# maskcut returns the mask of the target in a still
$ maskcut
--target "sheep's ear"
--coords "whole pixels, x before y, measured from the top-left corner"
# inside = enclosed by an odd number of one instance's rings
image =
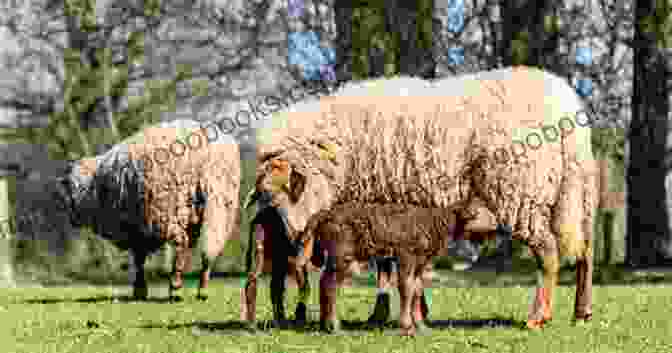
[[[338,147],[336,144],[329,142],[325,142],[319,141],[321,142],[315,142],[320,150],[319,149],[320,158],[322,159],[331,161],[335,163],[337,161],[336,157],[338,153]]]
[[[296,203],[300,198],[302,194],[305,190],[306,182],[306,176],[298,171],[294,168],[292,168],[290,174],[290,181],[289,196],[292,203]]]

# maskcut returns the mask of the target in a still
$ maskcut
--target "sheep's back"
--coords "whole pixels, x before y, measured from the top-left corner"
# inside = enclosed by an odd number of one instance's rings
[[[574,120],[574,113],[582,107],[574,92],[562,79],[536,69],[514,68],[440,80],[424,86],[420,84],[406,92],[399,86],[387,89],[386,95],[376,94],[369,95],[340,93],[296,106],[271,118],[277,119],[280,128],[263,130],[258,136],[258,155],[281,150],[309,169],[317,170],[341,188],[332,202],[360,201],[365,203],[380,202],[408,203],[431,207],[445,207],[472,194],[472,187],[477,184],[492,209],[502,209],[499,219],[515,220],[521,204],[552,205],[557,198],[557,191],[566,168],[573,161],[578,163],[591,156],[588,129],[576,127],[574,133],[561,141],[542,141],[538,149],[527,148],[527,158],[515,158],[510,151],[518,151],[521,146],[513,141],[523,141],[533,132],[541,132],[542,126],[558,123],[564,116]],[[313,140],[331,141],[340,146],[339,164],[327,164],[309,151]],[[384,82],[391,86],[405,82],[403,78],[395,78]],[[539,142],[530,137],[531,145]]]

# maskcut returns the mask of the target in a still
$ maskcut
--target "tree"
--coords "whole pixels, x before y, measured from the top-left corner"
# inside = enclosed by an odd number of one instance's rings
[[[557,7],[549,0],[501,0],[500,5],[503,21],[502,32],[503,38],[500,49],[500,53],[504,66],[523,65],[534,66],[551,70],[564,76],[563,64],[559,62],[557,52],[560,35]]]
[[[672,37],[671,5],[669,1],[637,0],[635,11],[634,58],[634,83],[632,101],[632,118],[628,134],[630,155],[627,170],[627,185],[628,189],[627,202],[627,241],[626,262],[632,265],[646,266],[672,263],[672,235],[670,231],[670,217],[666,199],[670,191],[666,186],[666,178],[670,168],[666,148],[670,125],[668,118],[669,110],[669,91],[667,86],[671,71],[667,65],[669,57],[665,48],[669,48]]]
[[[373,1],[355,0],[337,0],[334,5],[337,31],[336,50],[336,74],[338,82],[397,74],[417,76],[428,79],[435,76],[436,63],[432,53],[434,27],[433,14],[434,0],[422,0],[413,2],[396,0],[377,0]]]
[[[37,13],[39,30],[29,31],[21,29],[11,23],[3,23],[18,37],[34,44],[27,45],[13,59],[14,63],[37,58],[45,71],[57,79],[59,92],[48,94],[27,89],[18,83],[12,89],[13,93],[0,99],[2,106],[22,111],[23,118],[19,120],[18,128],[3,132],[3,138],[12,141],[47,145],[52,159],[75,159],[99,153],[102,148],[95,148],[93,141],[102,146],[114,144],[135,133],[144,126],[160,120],[160,112],[175,111],[178,85],[193,78],[191,65],[177,65],[176,74],[170,79],[159,79],[152,65],[143,61],[153,55],[150,44],[156,45],[157,39],[153,37],[166,14],[166,4],[158,0],[144,1],[139,4],[127,3],[120,14],[116,15],[113,8],[108,10],[111,15],[101,22],[96,16],[94,0],[67,0],[63,2],[52,1]],[[64,31],[68,38],[65,46],[59,45],[50,35],[56,32],[52,27],[54,21],[64,23]],[[143,95],[129,97],[129,88],[135,82],[145,83]],[[202,81],[192,84],[194,92],[199,91],[195,86],[203,86]],[[48,116],[47,124],[38,124],[43,116]],[[112,37],[113,31],[129,34]],[[103,124],[98,123],[99,116],[105,116]]]

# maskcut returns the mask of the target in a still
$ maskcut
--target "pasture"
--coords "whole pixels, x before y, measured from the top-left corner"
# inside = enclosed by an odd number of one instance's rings
[[[628,283],[622,276],[617,283],[601,284],[596,281],[594,293],[594,318],[592,322],[576,326],[572,322],[574,286],[559,286],[553,321],[542,331],[523,330],[531,295],[530,277],[521,279],[522,285],[473,286],[474,274],[441,271],[432,290],[430,328],[414,338],[399,337],[395,320],[384,330],[367,328],[363,323],[373,306],[375,289],[367,286],[366,280],[356,279],[352,287],[343,288],[339,297],[339,316],[343,321],[342,332],[336,335],[326,335],[317,331],[318,308],[316,278],[312,278],[313,286],[310,317],[311,321],[307,328],[282,330],[265,327],[272,316],[267,281],[262,282],[258,316],[260,329],[255,334],[243,329],[239,321],[239,279],[213,279],[211,297],[206,303],[194,299],[196,288],[186,288],[184,301],[170,304],[165,301],[165,284],[150,288],[150,302],[134,302],[123,299],[130,293],[130,288],[106,286],[29,287],[0,289],[0,333],[1,351],[9,353],[105,353],[139,352],[148,353],[198,353],[257,352],[272,353],[421,352],[495,352],[566,353],[668,352],[672,351],[672,323],[669,319],[669,310],[672,306],[671,285],[663,283]],[[287,296],[288,314],[293,315],[296,288],[290,288]],[[562,282],[570,281],[569,273],[565,273]]]

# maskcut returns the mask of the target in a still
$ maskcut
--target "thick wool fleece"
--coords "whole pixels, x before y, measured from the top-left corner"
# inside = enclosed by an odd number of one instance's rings
[[[590,147],[590,129],[575,125],[575,115],[584,108],[582,103],[572,88],[562,79],[550,73],[530,68],[519,67],[491,71],[431,82],[405,77],[382,79],[347,85],[333,95],[298,103],[268,118],[267,128],[260,128],[257,133],[258,166],[257,189],[277,192],[284,190],[296,201],[287,206],[289,222],[300,231],[313,214],[334,204],[348,201],[409,203],[433,207],[471,199],[480,201],[499,224],[511,224],[516,238],[526,241],[531,247],[541,247],[550,237],[559,240],[561,253],[570,256],[584,256],[592,237],[592,220],[595,204],[595,165]],[[524,155],[517,140],[554,123],[557,128],[561,121],[568,132],[540,145],[532,137]],[[280,190],[271,176],[284,174],[288,181]],[[288,172],[277,169],[278,160],[289,164]],[[326,158],[324,151],[337,150]]]
[[[167,241],[193,247],[202,232],[202,251],[211,259],[221,254],[227,240],[238,235],[239,214],[240,160],[238,144],[231,136],[223,134],[207,134],[195,120],[176,120],[149,127],[119,144],[100,156],[82,159],[74,163],[67,177],[73,186],[77,223],[92,225],[97,232],[123,249],[138,248],[151,252]]]

